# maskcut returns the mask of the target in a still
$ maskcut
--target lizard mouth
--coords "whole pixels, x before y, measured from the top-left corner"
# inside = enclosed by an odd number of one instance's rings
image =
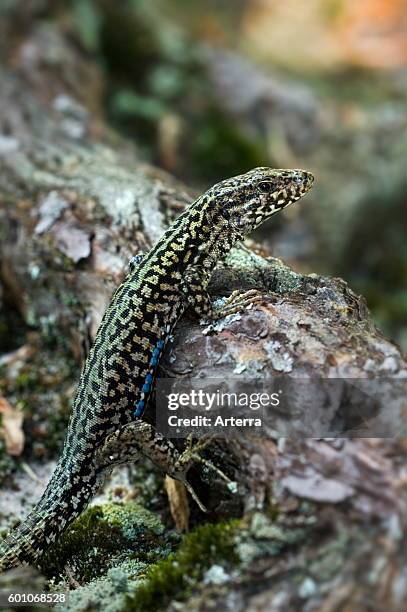
[[[301,175],[297,178],[295,182],[300,185],[301,185],[304,190],[303,193],[307,192],[312,186],[312,185],[314,181],[314,176],[311,172],[305,171],[301,171]]]
[[[288,193],[291,193],[292,201],[296,201],[304,196],[311,188],[313,184],[314,180],[314,176],[311,172],[299,170],[297,176],[292,180],[292,184],[291,189],[287,189]]]

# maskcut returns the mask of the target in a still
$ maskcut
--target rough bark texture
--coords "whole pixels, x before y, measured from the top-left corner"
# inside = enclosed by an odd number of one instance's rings
[[[68,340],[78,362],[92,339],[113,290],[122,278],[131,255],[148,250],[192,196],[169,176],[140,162],[132,147],[107,130],[99,113],[101,85],[99,72],[51,30],[39,30],[21,43],[15,42],[7,64],[1,67],[0,114],[0,184],[1,278],[7,300],[17,307],[26,323],[43,329],[52,327]],[[221,486],[204,489],[214,519],[239,515],[243,507],[247,520],[240,534],[240,571],[231,571],[224,580],[215,579],[212,572],[185,605],[189,609],[208,609],[214,605],[236,610],[402,610],[407,597],[406,532],[406,446],[403,441],[368,439],[308,439],[274,440],[270,438],[217,443],[212,459],[238,481],[238,493],[233,496]],[[174,377],[196,377],[264,379],[283,373],[296,377],[354,378],[406,376],[407,366],[398,348],[376,330],[363,299],[353,293],[343,280],[299,275],[279,261],[246,249],[235,249],[214,275],[211,288],[214,297],[228,295],[234,288],[261,288],[265,302],[209,330],[186,316],[180,323],[161,370]],[[299,435],[307,423],[326,422],[326,432],[346,405],[346,397],[338,393],[327,409],[317,401],[303,405],[304,413],[297,415]],[[403,426],[403,405],[395,404],[392,416]],[[360,426],[350,417],[344,428]]]

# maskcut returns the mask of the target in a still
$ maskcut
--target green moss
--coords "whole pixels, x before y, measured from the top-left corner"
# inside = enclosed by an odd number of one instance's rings
[[[80,576],[82,580],[90,580],[106,569],[105,562],[106,556],[114,550],[123,542],[119,528],[108,527],[103,520],[103,510],[99,507],[93,507],[84,512],[73,524],[57,543],[49,548],[46,554],[41,557],[40,564],[42,570],[48,577],[63,574],[65,566],[71,563],[75,558],[75,575]]]
[[[174,596],[178,601],[188,598],[202,579],[205,571],[213,564],[225,563],[233,566],[239,561],[235,549],[235,537],[238,531],[239,521],[232,521],[215,525],[209,524],[201,526],[186,536],[178,550],[166,559],[159,562],[148,570],[145,583],[140,586],[134,595],[128,595],[125,608],[130,611],[149,610],[156,610],[166,605]]]
[[[125,504],[107,504],[104,508],[103,517],[110,526],[120,528],[122,534],[125,539],[131,542],[137,541],[138,543],[146,541],[146,534],[154,536],[161,536],[164,532],[164,527],[158,517],[140,505],[133,503]]]
[[[41,560],[42,569],[48,577],[65,576],[65,567],[69,567],[75,578],[83,585],[74,592],[64,610],[120,610],[139,611],[158,610],[167,606],[175,599],[181,603],[199,591],[201,583],[209,575],[208,571],[220,566],[226,572],[241,571],[256,558],[279,555],[284,551],[298,545],[310,531],[305,528],[286,528],[260,513],[256,513],[244,520],[235,520],[223,523],[202,525],[184,537],[179,547],[175,552],[171,550],[180,537],[165,531],[158,517],[135,503],[119,504],[109,503],[88,510],[78,519],[61,539]],[[58,589],[58,583],[54,583],[54,588]]]
[[[41,569],[49,577],[63,575],[66,564],[70,567],[80,582],[88,582],[106,573],[109,568],[126,560],[133,559],[139,562],[154,562],[171,552],[171,536],[164,536],[164,528],[157,517],[136,503],[119,504],[109,503],[101,506],[94,506],[85,511],[72,525],[56,544],[54,544],[40,560]]]
[[[296,546],[303,541],[309,532],[307,528],[285,528],[277,524],[261,513],[255,513],[247,523],[243,520],[235,520],[214,525],[208,524],[199,527],[185,537],[178,550],[167,558],[150,567],[146,574],[144,583],[138,586],[134,593],[127,596],[125,609],[136,612],[141,611],[157,610],[167,607],[175,598],[177,602],[186,600],[197,591],[208,570],[215,565],[234,571],[245,566],[253,559],[273,555],[279,555],[282,551]]]

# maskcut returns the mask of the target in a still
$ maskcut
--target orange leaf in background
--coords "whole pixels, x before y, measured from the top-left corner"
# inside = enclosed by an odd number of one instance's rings
[[[25,440],[22,428],[23,420],[23,414],[21,410],[13,408],[5,398],[0,397],[0,409],[1,421],[0,434],[3,438],[5,440],[6,450],[9,455],[18,456],[22,454]]]
[[[242,29],[241,44],[245,53],[249,52],[255,58],[260,58],[264,61],[270,61],[295,70],[334,70],[347,65],[353,65],[371,68],[388,68],[407,66],[407,0],[307,0],[303,3],[296,0],[249,0],[241,24]]]
[[[303,3],[296,0],[249,0],[242,22],[242,27],[244,44],[243,51],[249,50],[251,55],[255,58],[275,62],[280,66],[289,67],[295,70],[312,70],[316,69],[329,70],[343,61],[343,51],[340,46],[339,41],[333,30],[333,20],[326,20],[326,0],[307,0]]]
[[[385,68],[394,67],[399,67],[407,65],[407,5],[406,0],[346,0],[341,21],[340,35],[348,53],[349,60],[353,63],[369,67]]]

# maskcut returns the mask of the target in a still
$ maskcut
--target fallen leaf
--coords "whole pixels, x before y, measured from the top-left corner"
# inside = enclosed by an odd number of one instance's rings
[[[184,532],[188,530],[190,513],[186,490],[185,486],[179,481],[172,478],[167,475],[165,479],[164,485],[169,499],[170,509],[176,528],[180,532]]]
[[[23,414],[21,410],[13,408],[5,398],[0,397],[0,406],[1,422],[0,433],[4,440],[5,440],[6,450],[9,455],[18,456],[22,454],[25,440],[22,428],[23,420]]]

